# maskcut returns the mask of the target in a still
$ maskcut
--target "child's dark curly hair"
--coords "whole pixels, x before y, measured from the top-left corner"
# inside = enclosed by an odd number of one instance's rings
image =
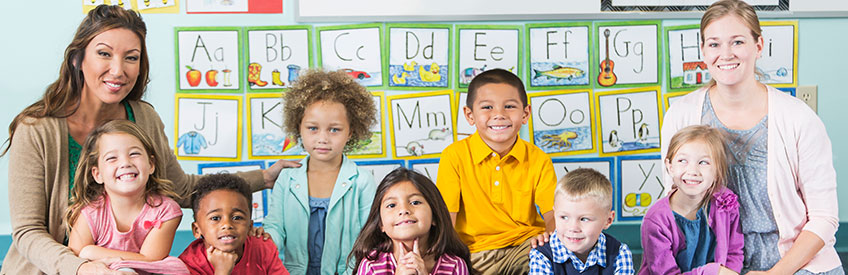
[[[292,135],[297,139],[301,139],[300,125],[307,107],[313,103],[325,100],[342,104],[345,108],[351,131],[351,137],[345,145],[345,153],[364,145],[361,141],[371,137],[370,127],[376,123],[376,109],[370,93],[345,72],[339,71],[328,72],[320,70],[309,70],[295,81],[291,89],[283,95],[284,105],[284,122],[286,132]]]
[[[200,202],[205,196],[214,191],[219,190],[227,190],[235,192],[243,196],[246,200],[248,204],[249,209],[252,205],[252,195],[248,183],[243,179],[233,174],[222,173],[203,176],[203,177],[198,180],[195,190],[191,196],[191,204],[196,221],[199,208]],[[246,209],[248,215],[250,215],[252,211]]]

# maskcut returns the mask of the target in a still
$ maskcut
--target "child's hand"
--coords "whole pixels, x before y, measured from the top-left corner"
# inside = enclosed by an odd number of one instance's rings
[[[413,247],[411,251],[408,251],[405,246],[402,242],[398,242],[398,249],[400,249],[402,255],[400,259],[398,259],[398,266],[396,274],[404,274],[421,275],[430,274],[427,270],[423,259],[419,251],[418,244],[418,239],[416,238],[413,243]]]
[[[230,274],[235,266],[238,256],[235,252],[227,252],[217,249],[213,246],[209,246],[206,250],[207,259],[212,266],[216,274]]]
[[[95,245],[86,245],[81,249],[78,257],[85,259],[92,260],[99,260],[95,258],[95,251],[98,247]],[[108,265],[112,262],[108,262],[110,263],[105,263]],[[120,260],[120,258],[117,259]]]
[[[78,269],[76,274],[81,275],[88,275],[90,274],[95,275],[112,274],[116,275],[120,275],[137,274],[135,273],[128,272],[122,271],[118,271],[109,269],[107,264],[106,264],[101,261],[90,261],[82,264]]]
[[[249,233],[250,236],[261,238],[264,240],[267,240],[271,238],[271,236],[270,234],[265,232],[263,228],[264,227],[253,227]]]
[[[531,247],[535,249],[536,248],[540,246],[542,246],[549,241],[550,234],[547,232],[543,232],[543,233],[531,238]]]

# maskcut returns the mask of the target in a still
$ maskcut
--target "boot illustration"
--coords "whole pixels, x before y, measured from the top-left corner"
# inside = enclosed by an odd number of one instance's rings
[[[260,79],[260,74],[262,66],[260,64],[256,63],[250,63],[248,67],[248,81],[249,85],[253,86],[254,85],[258,85],[259,87],[263,87],[267,85],[269,83]]]
[[[273,71],[272,72],[272,83],[275,85],[279,86],[283,86],[285,85],[284,82],[281,81],[280,76],[280,71],[276,69]]]

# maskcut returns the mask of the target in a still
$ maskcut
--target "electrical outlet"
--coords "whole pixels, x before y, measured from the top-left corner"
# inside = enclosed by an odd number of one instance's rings
[[[796,97],[800,99],[805,103],[815,112],[817,112],[817,86],[798,86],[796,89]]]

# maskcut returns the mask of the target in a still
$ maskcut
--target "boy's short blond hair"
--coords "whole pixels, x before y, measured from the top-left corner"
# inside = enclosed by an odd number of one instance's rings
[[[613,192],[611,183],[606,176],[593,169],[587,168],[579,168],[569,172],[558,181],[555,190],[555,200],[562,198],[572,200],[578,200],[589,197],[596,199],[601,206],[611,210],[612,208],[612,200]]]

